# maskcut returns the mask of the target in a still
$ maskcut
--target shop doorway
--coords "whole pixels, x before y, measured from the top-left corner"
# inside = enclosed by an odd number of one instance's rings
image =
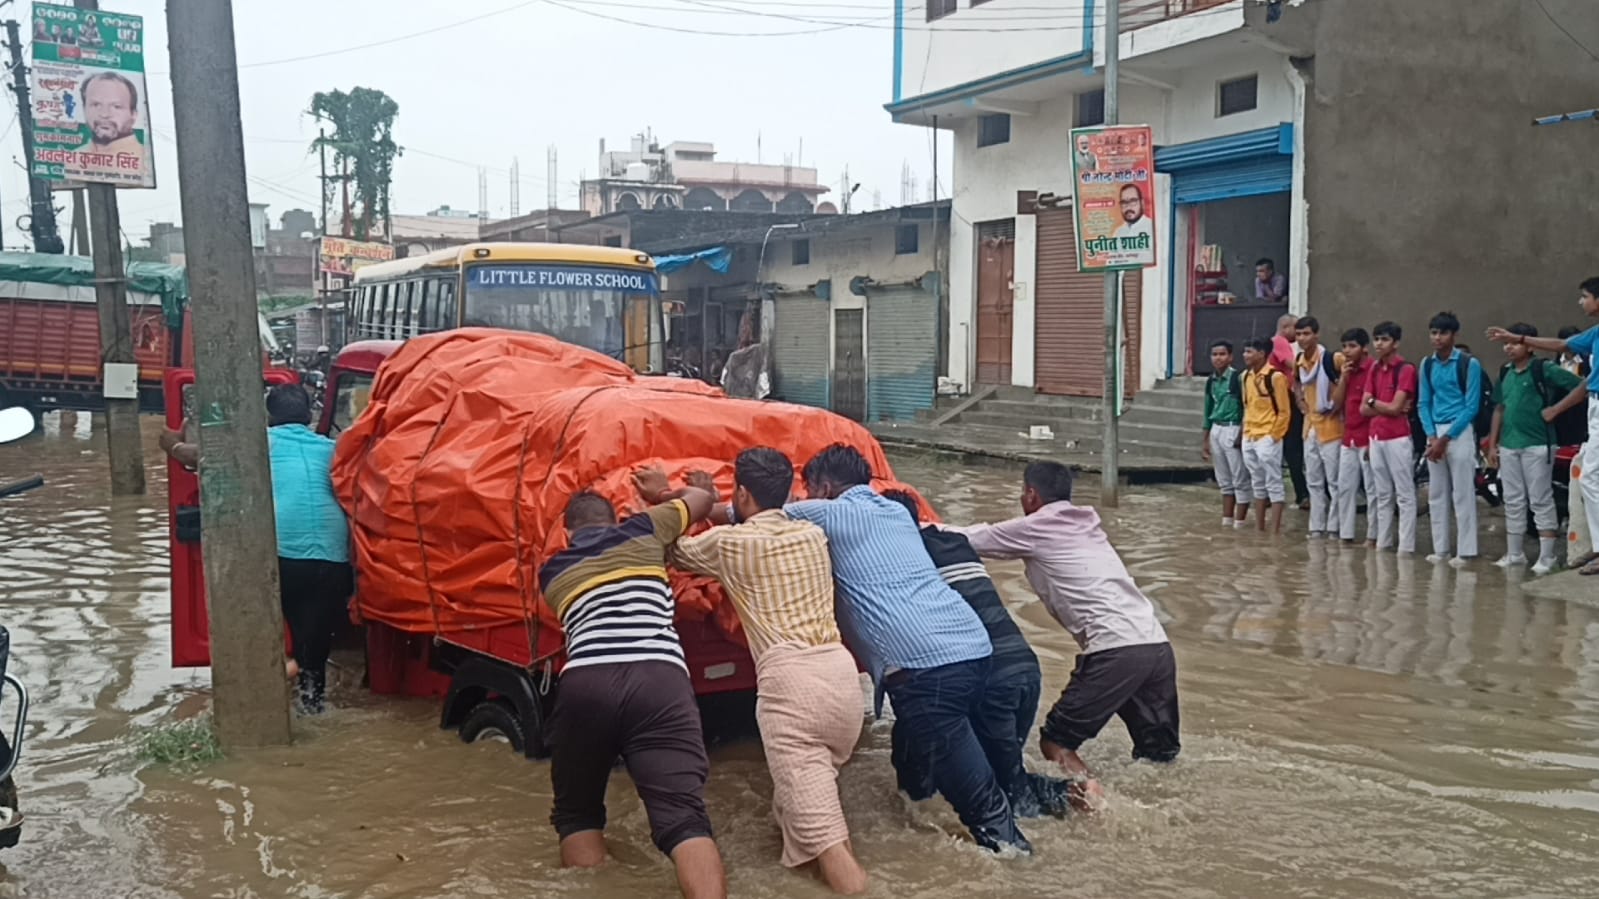
[[[1188,315],[1187,374],[1208,374],[1209,345],[1217,339],[1229,340],[1236,348],[1254,337],[1270,337],[1274,332],[1277,319],[1289,311],[1287,299],[1269,301],[1256,298],[1256,262],[1261,259],[1272,259],[1276,272],[1285,276],[1289,268],[1291,197],[1287,191],[1179,205],[1178,214],[1186,226],[1187,239],[1180,248],[1186,265],[1180,270],[1190,273],[1186,288]]]
[[[978,247],[977,290],[977,368],[976,377],[979,384],[1008,385],[1012,383],[1012,355],[1015,245],[1015,227],[1014,218],[1000,221],[981,223],[977,226]]]
[[[866,367],[864,355],[864,309],[834,311],[834,360],[831,395],[833,412],[856,421],[863,421],[866,413]]]

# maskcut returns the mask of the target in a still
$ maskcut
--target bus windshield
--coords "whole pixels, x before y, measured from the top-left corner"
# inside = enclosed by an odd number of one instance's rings
[[[655,368],[655,353],[649,351],[661,338],[657,277],[652,271],[608,267],[552,263],[488,262],[469,267],[465,279],[464,325],[541,333],[624,360],[643,348],[646,367]],[[641,306],[648,309],[649,323],[637,331],[629,328],[630,315]]]

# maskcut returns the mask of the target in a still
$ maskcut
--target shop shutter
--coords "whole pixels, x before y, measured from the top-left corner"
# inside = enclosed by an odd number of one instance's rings
[[[790,402],[826,408],[829,401],[828,380],[829,372],[830,304],[809,294],[780,296],[774,303],[773,344],[774,394]]]
[[[867,303],[867,416],[870,421],[914,419],[916,412],[933,407],[936,385],[937,301],[933,293],[915,288],[905,287],[870,293]]]
[[[1189,204],[1292,191],[1292,156],[1276,155],[1227,164],[1203,167],[1175,174],[1173,178],[1174,199],[1177,204]]]
[[[1104,275],[1078,271],[1075,231],[1071,210],[1038,210],[1036,247],[1035,382],[1039,393],[1092,397],[1104,397]],[[1139,330],[1142,272],[1136,270],[1123,274],[1123,335],[1127,345],[1124,363],[1124,395],[1131,396],[1136,389],[1139,369]]]

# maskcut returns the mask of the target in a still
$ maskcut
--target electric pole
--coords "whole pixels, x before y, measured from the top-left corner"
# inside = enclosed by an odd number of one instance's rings
[[[24,155],[29,174],[30,212],[30,232],[36,253],[61,254],[65,248],[57,227],[54,207],[49,184],[34,174],[34,123],[28,81],[28,68],[24,66],[18,21],[10,20],[5,23],[11,67],[12,87],[16,97],[24,148]]]
[[[1105,336],[1104,423],[1101,496],[1100,505],[1115,508],[1119,503],[1119,438],[1118,417],[1122,390],[1120,382],[1120,322],[1121,316],[1120,271],[1105,274],[1104,315]],[[1104,102],[1104,125],[1113,126],[1119,124],[1118,91],[1119,65],[1119,0],[1106,0],[1106,52]]]
[[[111,365],[136,365],[127,300],[127,286],[116,188],[108,184],[90,184],[83,188],[89,209],[89,226],[104,381],[109,386]],[[142,495],[146,490],[139,419],[139,401],[136,393],[130,398],[105,397],[108,448],[113,496]],[[98,10],[97,0],[74,0],[77,9]],[[55,229],[53,206],[50,212],[50,228]],[[50,197],[46,193],[45,204],[50,206]],[[57,233],[53,238],[60,245],[60,238]]]
[[[224,748],[287,744],[291,736],[270,471],[236,57],[231,0],[167,0],[167,19],[176,144],[195,334],[197,408],[200,419],[202,534],[210,613],[214,718]]]

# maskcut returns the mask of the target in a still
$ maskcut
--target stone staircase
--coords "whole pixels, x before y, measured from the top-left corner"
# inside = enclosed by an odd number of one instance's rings
[[[1039,449],[1091,454],[1101,453],[1104,405],[1100,399],[1042,395],[1027,388],[1001,387],[973,398],[941,398],[937,407],[918,416],[924,424],[961,429],[969,441],[987,436],[998,442],[1013,443],[1036,425],[1046,425],[1054,432],[1054,440],[1035,441]],[[1209,469],[1199,455],[1203,410],[1203,378],[1183,377],[1160,382],[1152,389],[1140,392],[1124,408],[1119,427],[1119,441],[1124,456],[1142,460],[1156,467]]]

